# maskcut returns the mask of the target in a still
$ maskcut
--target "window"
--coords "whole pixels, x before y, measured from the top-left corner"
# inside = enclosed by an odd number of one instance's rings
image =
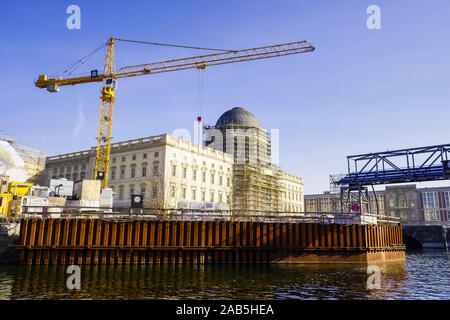
[[[445,204],[447,208],[450,208],[450,191],[446,191],[444,192],[445,200]]]
[[[121,180],[125,179],[125,167],[121,167],[120,174],[120,178]]]
[[[131,200],[131,195],[135,193],[134,190],[135,192],[134,185],[130,185],[130,198]]]
[[[82,167],[83,170],[86,169],[87,166],[85,162],[84,164],[83,162]]]
[[[68,166],[66,170],[66,172],[71,172],[71,166]]]
[[[182,187],[182,199],[186,199],[186,187]]]
[[[146,177],[146,166],[143,166],[142,169],[142,177]]]
[[[183,178],[187,178],[187,168],[185,167],[183,167]]]
[[[147,159],[147,153],[144,153],[143,155],[143,159]]]
[[[119,186],[119,200],[123,200],[123,191],[124,187],[123,186]]]
[[[191,192],[192,196],[192,200],[194,200],[195,202],[196,198],[196,189],[194,188],[192,188]]]
[[[152,198],[156,198],[157,194],[157,186],[153,186],[152,189]]]
[[[79,167],[79,165],[74,165],[74,171],[78,171]]]
[[[214,193],[214,191],[210,191],[210,202],[214,202],[215,191]]]
[[[75,173],[73,175],[73,181],[77,181],[78,179],[78,175],[79,174]]]
[[[192,172],[192,180],[196,181],[196,174],[197,170],[193,169]]]
[[[201,192],[201,201],[205,201],[206,193],[203,189]]]
[[[154,168],[153,173],[154,171],[154,176],[158,176],[158,171],[159,171],[158,167],[159,169],[157,162],[155,165],[154,163]]]
[[[219,185],[222,186],[223,182],[223,177],[221,174],[219,177]]]
[[[439,210],[426,210],[425,209],[424,214],[425,221],[438,221],[442,220],[440,218]]]
[[[176,165],[172,165],[172,176],[176,176]]]
[[[56,174],[57,172],[57,168],[55,168],[57,167],[53,168],[53,173]]]
[[[219,193],[219,202],[223,202],[223,197],[222,193]]]
[[[116,163],[116,158],[112,158],[112,163]]]
[[[84,173],[83,171],[80,175],[80,179],[84,179],[86,175],[85,171]]]
[[[215,184],[214,183],[215,178],[214,180],[214,175],[212,172],[211,174],[211,184]]]
[[[206,172],[202,172],[202,182],[206,182]]]
[[[227,177],[227,187],[230,187],[230,179],[231,178]]]
[[[154,155],[155,158],[158,158],[159,156],[159,152],[155,152]]]
[[[71,180],[71,175],[70,174],[66,174],[66,178],[67,180]]]
[[[171,186],[170,192],[170,196],[173,197],[175,197],[175,186]]]
[[[113,167],[111,169],[111,180],[115,180],[115,173],[116,169],[117,168]]]
[[[145,190],[145,186],[141,186],[141,194],[144,199],[145,192],[146,188]]]
[[[134,153],[132,156],[132,160],[136,160],[136,155]]]
[[[135,178],[136,168],[137,167],[133,166],[131,168],[131,178]]]
[[[126,158],[124,155],[121,160],[123,161],[121,162],[125,162]]]
[[[439,207],[438,202],[438,197],[437,192],[424,192],[423,195],[423,204],[425,209],[433,208],[437,208]]]
[[[63,173],[64,171],[64,167],[60,167],[60,173]]]

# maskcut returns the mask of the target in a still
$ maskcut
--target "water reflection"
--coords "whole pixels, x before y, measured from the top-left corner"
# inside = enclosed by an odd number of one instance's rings
[[[0,298],[5,299],[411,299],[423,298],[440,299],[450,299],[448,280],[448,261],[445,257],[445,252],[441,254],[433,255],[421,253],[408,253],[407,262],[379,264],[381,272],[381,288],[377,290],[366,289],[367,273],[367,266],[346,264],[286,264],[264,265],[163,265],[141,266],[135,265],[113,266],[81,266],[81,291],[67,289],[66,282],[68,275],[62,266],[27,266],[0,268]]]

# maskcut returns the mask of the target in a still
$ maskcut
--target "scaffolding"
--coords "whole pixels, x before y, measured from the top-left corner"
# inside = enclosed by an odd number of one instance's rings
[[[26,174],[26,181],[31,183],[40,184],[41,175],[45,168],[46,154],[38,150],[23,146],[18,144],[13,140],[4,138],[0,138],[0,140],[8,142],[17,154],[21,158],[23,162],[23,166],[21,168],[25,170]]]
[[[243,164],[237,164],[234,166],[233,179],[233,201],[232,206],[233,210],[240,211],[244,210],[260,212],[274,211],[281,212],[284,208],[282,200],[282,193],[286,191],[282,186],[280,180],[280,171],[260,164],[255,165]]]

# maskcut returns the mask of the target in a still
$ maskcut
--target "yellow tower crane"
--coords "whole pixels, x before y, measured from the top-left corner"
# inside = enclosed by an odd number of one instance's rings
[[[95,82],[103,82],[101,100],[100,120],[97,141],[95,171],[95,178],[102,180],[102,187],[107,188],[111,135],[112,119],[115,94],[115,89],[117,85],[117,79],[122,78],[197,68],[204,69],[209,66],[283,56],[314,51],[314,46],[305,41],[296,42],[242,50],[227,50],[182,46],[146,42],[114,38],[109,38],[105,44],[78,62],[77,67],[102,47],[106,46],[105,62],[103,74],[99,74],[98,70],[92,70],[90,75],[78,76],[72,76],[71,73],[51,78],[41,74],[35,82],[37,88],[46,88],[50,92],[58,92],[60,86],[72,85]],[[212,54],[152,63],[123,67],[116,71],[115,66],[114,45],[116,41],[120,41],[196,49],[222,51],[221,53]]]

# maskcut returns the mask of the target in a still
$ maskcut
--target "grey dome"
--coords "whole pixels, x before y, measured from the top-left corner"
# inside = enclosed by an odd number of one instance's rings
[[[220,128],[228,126],[239,126],[260,128],[259,124],[257,120],[253,114],[248,111],[244,109],[239,107],[235,107],[227,111],[220,116],[216,124],[216,128]]]

